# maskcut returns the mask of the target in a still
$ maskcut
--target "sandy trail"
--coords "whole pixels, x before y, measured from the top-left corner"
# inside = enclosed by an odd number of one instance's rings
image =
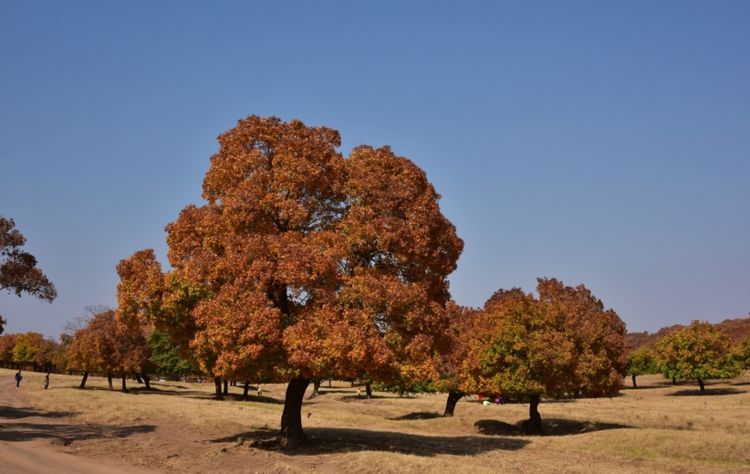
[[[87,459],[62,451],[71,442],[101,436],[125,436],[138,431],[137,427],[113,427],[73,424],[68,419],[72,413],[56,413],[38,411],[25,405],[23,397],[23,380],[20,389],[15,388],[15,380],[9,377],[0,378],[0,473],[63,473],[104,474],[127,473],[133,474],[154,473],[155,471],[98,460]]]

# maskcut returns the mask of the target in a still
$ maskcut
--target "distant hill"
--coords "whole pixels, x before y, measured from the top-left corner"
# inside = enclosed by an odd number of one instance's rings
[[[745,318],[729,319],[713,325],[730,338],[735,343],[743,340],[750,335],[750,317],[743,317]],[[634,332],[626,334],[626,340],[630,349],[634,350],[642,346],[655,347],[656,341],[664,335],[673,331],[684,327],[684,325],[674,325],[660,329],[657,333],[643,332]]]

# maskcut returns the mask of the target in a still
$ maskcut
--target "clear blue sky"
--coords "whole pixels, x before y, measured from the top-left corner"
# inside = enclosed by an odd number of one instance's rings
[[[165,259],[164,228],[185,204],[200,201],[200,186],[219,134],[249,114],[271,115],[334,127],[342,132],[345,153],[356,144],[389,145],[424,168],[442,196],[442,207],[465,241],[465,251],[451,280],[453,297],[461,304],[479,306],[497,289],[519,286],[532,291],[537,276],[555,276],[570,284],[585,283],[634,330],[649,330],[697,318],[713,321],[748,315],[750,303],[750,1],[535,2],[393,2],[364,7],[353,2],[109,2],[44,2],[7,0],[0,3],[0,214],[14,219],[60,294],[54,304],[0,294],[0,311],[9,321],[8,332],[37,330],[52,336],[89,304],[114,305],[117,260],[151,246]]]

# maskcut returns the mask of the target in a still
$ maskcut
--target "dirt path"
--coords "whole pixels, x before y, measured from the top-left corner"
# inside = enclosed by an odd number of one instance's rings
[[[113,427],[75,424],[67,420],[74,413],[38,411],[25,405],[23,395],[23,380],[20,389],[15,388],[15,382],[11,377],[0,378],[0,473],[45,473],[115,474],[119,473],[142,474],[156,472],[125,465],[118,465],[110,462],[83,458],[65,451],[67,446],[74,441],[102,437],[125,436],[138,431],[137,427]]]

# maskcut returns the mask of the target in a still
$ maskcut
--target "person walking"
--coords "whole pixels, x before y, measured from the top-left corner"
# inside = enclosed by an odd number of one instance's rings
[[[49,384],[50,380],[50,375],[51,374],[47,373],[44,379],[44,388],[45,390],[48,389]]]
[[[17,388],[20,387],[20,383],[23,377],[21,374],[21,370],[19,369],[17,373],[15,375],[16,384]]]

